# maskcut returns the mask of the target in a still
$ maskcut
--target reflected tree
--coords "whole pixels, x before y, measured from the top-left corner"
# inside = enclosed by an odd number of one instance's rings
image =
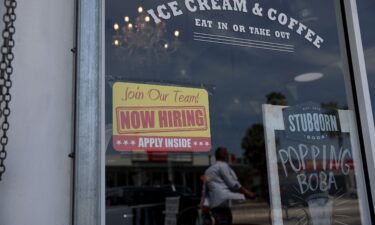
[[[328,102],[326,103],[321,103],[321,107],[325,109],[333,111],[341,109],[344,110],[348,110],[348,106],[341,106],[336,102]]]
[[[272,92],[266,95],[267,103],[267,104],[276,105],[286,106],[287,104],[286,98],[282,93],[276,92]]]
[[[267,164],[265,143],[264,136],[264,129],[263,124],[254,124],[246,130],[246,134],[242,139],[241,146],[244,151],[244,156],[248,161],[253,171],[252,172],[254,178],[256,175],[260,176],[260,184],[255,191],[265,200],[269,201],[268,185],[267,172]],[[276,92],[272,92],[266,95],[267,104],[278,105],[287,105],[287,101],[285,96],[281,93]]]
[[[267,166],[265,145],[264,136],[264,128],[262,124],[254,124],[249,128],[248,128],[245,135],[242,140],[241,145],[242,149],[245,151],[244,154],[245,157],[248,161],[252,169],[251,173],[253,178],[260,175],[260,184],[254,191],[264,199],[269,200],[268,191]]]

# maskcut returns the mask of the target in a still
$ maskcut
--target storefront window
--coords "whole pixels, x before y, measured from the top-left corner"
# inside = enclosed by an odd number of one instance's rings
[[[229,0],[208,1],[200,0],[155,1],[149,0],[133,1],[105,0],[105,86],[106,172],[106,225],[133,224],[209,224],[212,219],[218,224],[370,224],[366,191],[364,183],[359,142],[349,79],[341,29],[339,1],[315,0],[265,0],[261,1]]]

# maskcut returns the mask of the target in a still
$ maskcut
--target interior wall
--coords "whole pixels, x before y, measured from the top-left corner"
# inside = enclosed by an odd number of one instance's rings
[[[0,184],[0,225],[64,225],[71,224],[71,198],[72,160],[67,156],[72,150],[72,100],[73,68],[73,56],[71,52],[74,42],[74,0],[18,0],[15,41],[16,40],[13,80],[10,123],[8,151],[8,156],[5,162],[7,169]],[[2,16],[4,8],[2,4],[0,8]]]

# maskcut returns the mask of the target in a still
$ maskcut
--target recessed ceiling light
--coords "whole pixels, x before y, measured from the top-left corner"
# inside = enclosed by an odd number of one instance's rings
[[[307,73],[301,74],[295,77],[294,80],[298,82],[309,82],[321,79],[323,76],[323,74],[321,73],[315,72],[311,72],[313,73]]]

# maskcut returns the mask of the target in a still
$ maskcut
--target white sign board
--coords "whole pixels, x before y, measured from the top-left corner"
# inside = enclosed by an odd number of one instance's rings
[[[323,108],[313,102],[293,107],[263,105],[263,115],[265,130],[268,176],[270,192],[272,224],[276,225],[293,224],[321,225],[342,224],[360,224],[364,225],[371,224],[369,216],[366,188],[365,188],[357,128],[353,112],[349,110],[339,110]]]

